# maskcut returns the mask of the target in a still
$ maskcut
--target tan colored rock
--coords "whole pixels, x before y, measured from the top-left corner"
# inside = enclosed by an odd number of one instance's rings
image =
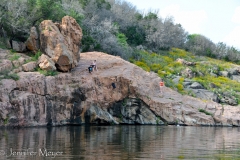
[[[36,27],[32,27],[30,31],[30,35],[26,42],[26,45],[27,49],[36,53],[39,49],[39,38]]]
[[[194,62],[190,62],[180,58],[179,58],[175,61],[184,65],[191,66],[193,66],[197,64]]]
[[[33,70],[37,67],[37,63],[35,62],[31,62],[27,63],[23,65],[22,66],[23,71],[28,72],[30,72],[35,71]]]
[[[18,67],[20,65],[18,60],[14,60],[13,62],[12,60],[12,63],[14,67]]]
[[[69,51],[64,44],[60,43],[58,44],[57,44],[54,50],[54,54],[55,54],[53,58],[52,56],[52,59],[55,63],[57,68],[62,71],[66,72],[75,67],[75,63],[77,62],[75,58],[75,61],[74,58],[72,54],[73,53]]]
[[[60,28],[57,27],[52,21],[48,20],[43,21],[40,25],[39,27],[40,31],[40,47],[41,51],[49,56],[54,62],[59,70],[66,72],[75,67],[77,64],[79,60],[79,47],[81,40],[82,36],[82,32],[80,27],[77,23],[72,17],[66,16],[62,19],[62,24],[59,24]]]
[[[42,54],[39,58],[38,60],[38,64],[41,69],[44,70],[48,71],[52,71],[56,70],[56,68],[53,61],[46,55]]]
[[[62,23],[60,24],[60,28],[61,32],[65,39],[65,44],[66,42],[69,49],[73,54],[75,59],[76,59],[78,62],[80,58],[79,53],[79,48],[82,38],[82,30],[80,26],[78,24],[75,19],[69,16],[66,16],[62,18]]]
[[[181,73],[182,75],[188,78],[193,78],[194,76],[194,75],[193,71],[189,68],[188,67],[184,69]]]

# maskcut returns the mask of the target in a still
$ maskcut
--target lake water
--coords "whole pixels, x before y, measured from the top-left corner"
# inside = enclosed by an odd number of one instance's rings
[[[143,160],[148,159],[168,160],[181,159],[188,159],[209,160],[213,159],[220,160],[240,159],[240,128],[222,127],[194,127],[172,126],[165,126],[131,125],[125,126],[72,126],[41,128],[2,129],[0,129],[0,159],[26,159],[33,160],[48,159],[69,160],[73,159],[92,160],[134,160],[139,159]]]

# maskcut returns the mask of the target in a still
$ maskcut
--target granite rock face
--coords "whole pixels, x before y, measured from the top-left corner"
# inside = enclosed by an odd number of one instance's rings
[[[76,68],[71,73],[61,73],[56,76],[45,76],[37,72],[21,72],[17,74],[21,77],[18,81],[4,79],[0,81],[0,126],[45,126],[95,124],[157,124],[159,125],[166,124],[220,126],[240,126],[240,108],[236,106],[221,105],[212,101],[205,101],[185,95],[182,95],[169,88],[165,88],[164,94],[160,94],[158,83],[161,79],[157,74],[150,72],[146,72],[140,68],[118,57],[98,52],[81,53],[81,58]],[[98,71],[88,72],[87,68],[95,58],[97,62]],[[200,111],[200,109],[205,111],[208,115]],[[114,83],[116,88],[111,84]]]

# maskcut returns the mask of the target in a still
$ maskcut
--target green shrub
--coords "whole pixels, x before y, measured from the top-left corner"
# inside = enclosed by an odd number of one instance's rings
[[[36,71],[37,71],[41,74],[45,75],[46,76],[54,76],[58,74],[58,72],[56,71],[50,71],[42,70],[41,68],[37,68]]]
[[[3,70],[5,71],[1,71],[0,74],[1,75],[3,76],[1,78],[0,76],[0,80],[3,79],[12,79],[16,81],[17,80],[19,80],[19,76],[15,73],[9,74],[10,71],[8,70]]]
[[[17,60],[20,58],[20,57],[21,56],[16,53],[15,53],[8,59],[12,61]]]
[[[157,70],[159,71],[157,72],[160,78],[161,77],[165,77],[166,74],[167,73],[161,70]]]
[[[152,64],[150,67],[151,70],[157,73],[158,71],[158,70],[162,69],[162,66],[159,64]]]
[[[148,67],[146,63],[140,61],[136,61],[134,64],[140,67],[146,71],[150,72],[148,71],[150,71],[150,67]]]
[[[15,73],[11,74],[8,74],[7,79],[12,79],[16,81],[19,80],[20,77]]]
[[[122,33],[118,33],[117,36],[118,44],[119,42],[122,46],[127,47],[128,46],[127,41],[127,37]]]
[[[39,50],[32,58],[33,61],[37,61],[42,54]]]
[[[9,120],[9,117],[6,117],[6,119],[4,119],[4,125],[8,124]]]
[[[17,52],[13,49],[10,49],[10,54],[13,54]]]
[[[160,124],[161,119],[160,118],[159,116],[156,116],[156,124]]]
[[[186,91],[187,95],[194,97],[196,97],[196,95],[192,90],[188,90]]]
[[[174,83],[171,79],[167,78],[163,78],[165,85],[165,86],[169,87],[173,89],[175,88],[175,84]]]
[[[177,87],[178,91],[183,91],[183,87],[184,88],[182,84],[178,83],[176,87]]]
[[[205,113],[207,115],[212,115],[212,114],[203,109],[199,109],[199,112]]]
[[[184,81],[184,77],[182,77],[179,79],[179,83],[182,84]]]
[[[42,54],[39,50],[36,54],[30,54],[30,57],[32,57],[24,62],[27,63],[33,61],[37,61]]]
[[[6,43],[6,40],[5,39],[0,37],[0,48],[5,49],[7,49],[6,45],[7,47]]]

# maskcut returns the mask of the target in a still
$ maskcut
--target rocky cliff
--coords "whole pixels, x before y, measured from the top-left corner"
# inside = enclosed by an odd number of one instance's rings
[[[118,57],[98,52],[80,53],[80,60],[74,70],[68,73],[61,73],[56,76],[45,76],[37,72],[19,72],[20,79],[16,81],[3,78],[0,82],[0,126],[45,126],[93,124],[167,124],[192,125],[223,126],[240,126],[239,107],[223,105],[210,101],[206,101],[180,94],[169,88],[165,88],[164,94],[160,94],[158,83],[160,79],[157,74],[150,72],[146,72],[140,68]],[[97,60],[97,64],[98,70],[89,73],[87,69],[93,60]],[[117,87],[113,88],[112,83]]]

